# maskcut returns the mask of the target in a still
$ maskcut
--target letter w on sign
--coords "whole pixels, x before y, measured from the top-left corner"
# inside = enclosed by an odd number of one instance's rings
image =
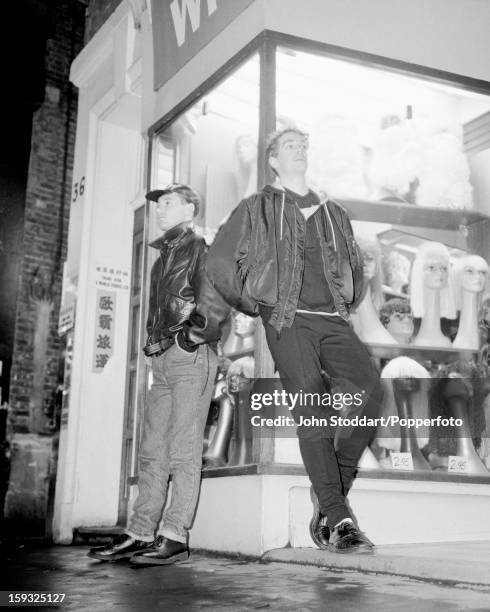
[[[171,13],[178,46],[182,46],[186,38],[186,18],[188,13],[193,33],[200,27],[201,9],[201,0],[173,0],[170,5]],[[217,0],[207,0],[207,11],[209,16],[217,10]]]

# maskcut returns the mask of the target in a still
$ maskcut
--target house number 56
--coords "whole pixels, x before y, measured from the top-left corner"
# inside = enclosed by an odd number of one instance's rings
[[[79,182],[74,183],[73,188],[73,193],[72,202],[77,202],[78,198],[83,196],[85,188],[85,176],[83,176],[80,180]]]

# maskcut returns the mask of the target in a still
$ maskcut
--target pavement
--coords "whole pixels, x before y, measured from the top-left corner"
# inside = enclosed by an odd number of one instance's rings
[[[285,548],[268,551],[261,560],[303,564],[339,570],[353,570],[362,572],[402,576],[448,584],[473,585],[490,587],[490,541],[484,542],[459,542],[378,546],[374,555],[358,554],[341,555],[311,548]],[[490,600],[487,608],[490,610]]]
[[[282,612],[313,612],[327,610],[331,612],[385,611],[449,612],[467,610],[486,612],[490,611],[490,585],[483,586],[473,581],[455,582],[414,579],[390,574],[387,559],[391,553],[383,551],[361,558],[340,561],[351,565],[364,564],[367,569],[362,571],[336,565],[326,558],[341,556],[310,549],[289,549],[289,557],[276,561],[271,559],[287,554],[288,550],[269,552],[263,559],[225,558],[194,552],[189,561],[174,566],[134,568],[128,562],[106,563],[86,558],[87,546],[50,546],[11,542],[1,545],[0,589],[12,591],[36,591],[66,593],[61,609],[89,612],[95,611],[150,612],[154,610],[185,611],[203,610],[230,611],[267,610]],[[478,558],[471,562],[471,551],[461,546],[453,554],[461,555],[461,565],[478,564]],[[432,551],[417,557],[436,560],[436,546],[428,545]],[[412,554],[398,555],[407,561],[417,559],[413,545]],[[375,565],[384,559],[383,573],[376,573]]]

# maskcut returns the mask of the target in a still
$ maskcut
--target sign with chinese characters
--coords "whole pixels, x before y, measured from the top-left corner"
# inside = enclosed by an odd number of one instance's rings
[[[120,267],[116,267],[104,265],[97,265],[96,268],[95,284],[97,288],[112,290],[121,290],[125,291],[129,290],[130,275],[128,270],[122,269]]]
[[[116,292],[97,288],[96,293],[95,334],[94,339],[94,346],[92,371],[95,373],[101,373],[112,356],[114,349],[114,328],[116,309],[116,302],[117,296]]]
[[[154,90],[159,88],[206,45],[215,37],[255,0],[159,0],[151,3],[154,50]]]

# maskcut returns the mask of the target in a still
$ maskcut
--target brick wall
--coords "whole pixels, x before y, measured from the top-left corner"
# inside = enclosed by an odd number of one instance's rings
[[[124,0],[89,0],[88,3],[86,21],[85,40],[85,44],[89,41],[115,10]]]
[[[46,52],[46,82],[44,103],[33,115],[31,147],[25,206],[23,249],[24,255],[20,274],[16,313],[13,362],[10,380],[10,421],[13,432],[49,432],[52,425],[44,412],[48,412],[58,380],[60,349],[57,326],[62,280],[62,263],[65,258],[71,194],[71,187],[77,104],[76,90],[68,81],[71,61],[83,44],[85,5],[77,0],[62,0],[53,3]]]

